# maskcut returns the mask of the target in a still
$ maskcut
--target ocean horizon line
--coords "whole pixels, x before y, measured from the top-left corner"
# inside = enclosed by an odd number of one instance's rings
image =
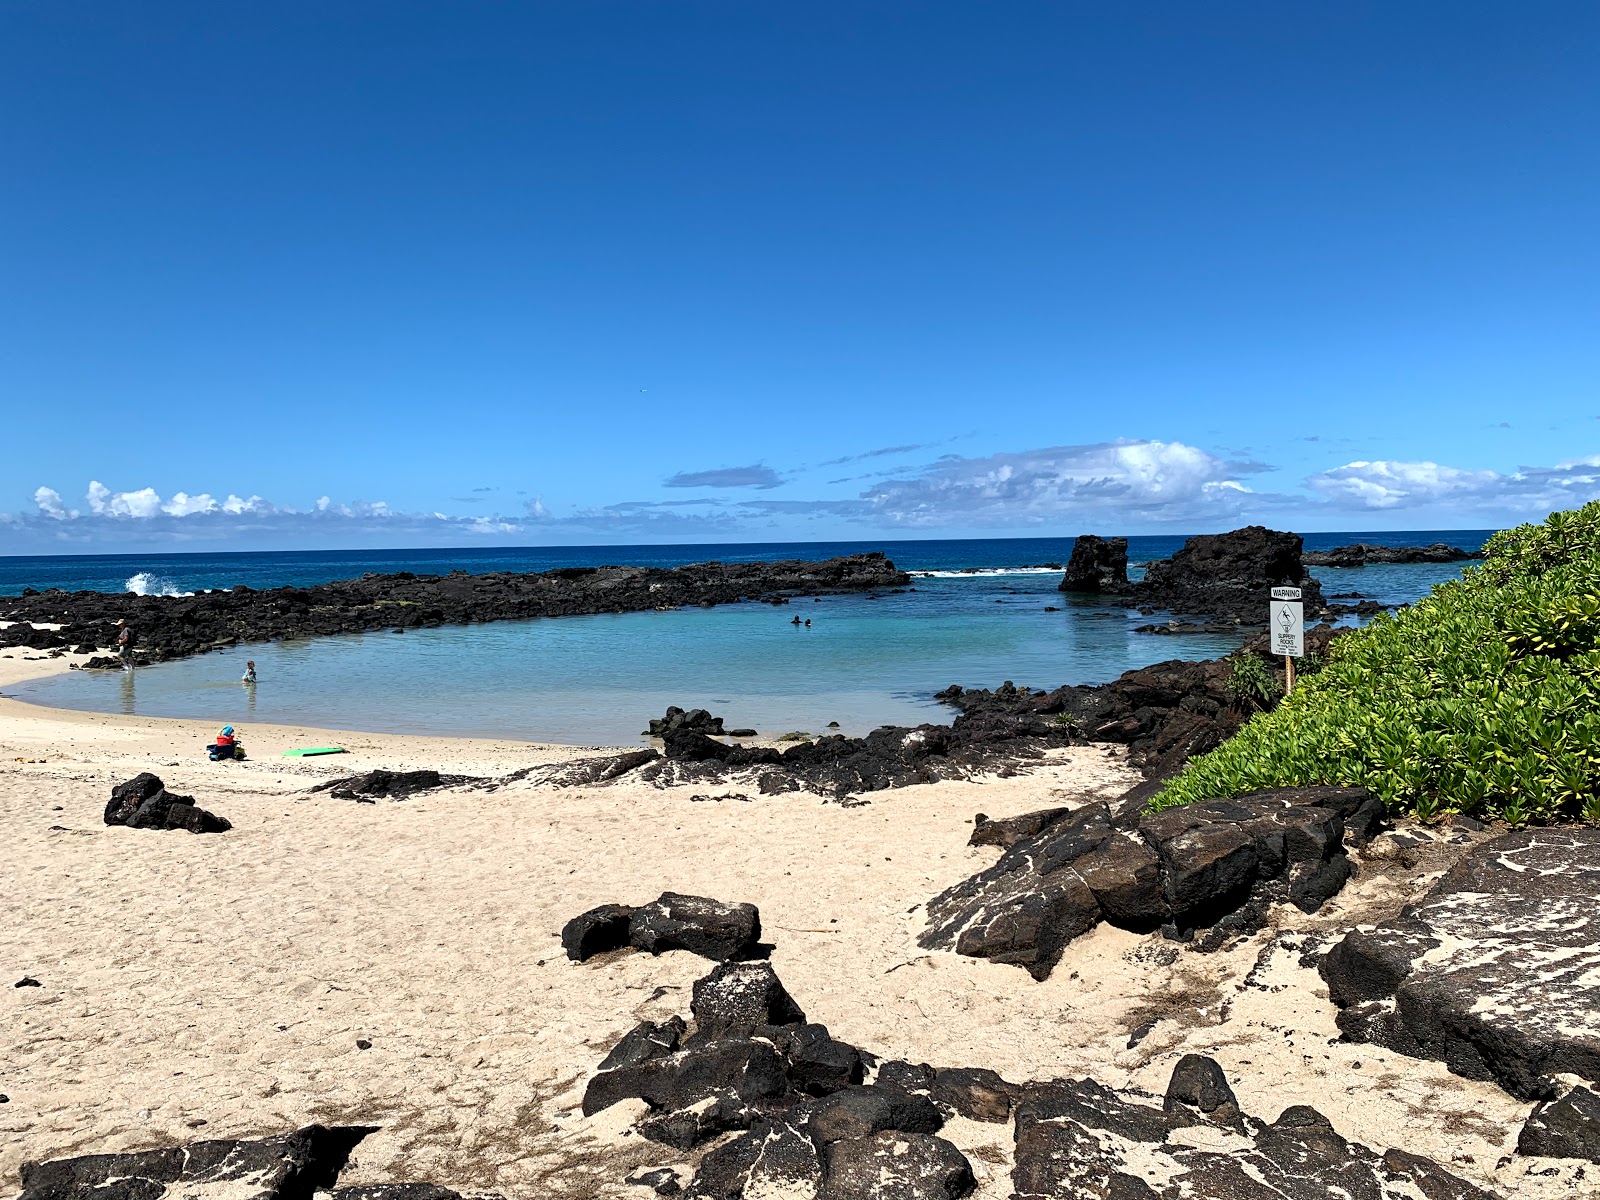
[[[111,551],[50,551],[26,553],[0,553],[0,561],[125,559],[131,557],[170,558],[275,556],[280,555],[511,555],[524,552],[553,552],[828,546],[876,546],[882,544],[947,544],[1058,541],[1071,541],[1080,536],[1125,537],[1131,541],[1167,541],[1226,532],[1234,527],[1134,534],[1085,530],[1072,534],[1012,534],[989,536],[930,537],[907,534],[869,538],[749,540],[489,544],[317,546],[241,549],[201,548],[178,550],[143,546]],[[1466,526],[1393,529],[1347,528],[1310,530],[1289,529],[1303,538],[1340,536],[1362,539],[1392,539],[1420,535],[1482,534],[1496,532],[1503,526]]]

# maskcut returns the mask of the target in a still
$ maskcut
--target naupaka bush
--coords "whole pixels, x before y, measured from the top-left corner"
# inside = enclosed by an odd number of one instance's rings
[[[1157,808],[1277,786],[1364,785],[1383,798],[1392,813],[1407,812],[1425,820],[1442,812],[1497,816],[1515,825],[1573,816],[1600,822],[1600,501],[1494,535],[1485,547],[1486,560],[1411,607],[1333,641],[1326,665],[1271,711],[1256,716],[1222,747],[1194,761],[1152,800]]]

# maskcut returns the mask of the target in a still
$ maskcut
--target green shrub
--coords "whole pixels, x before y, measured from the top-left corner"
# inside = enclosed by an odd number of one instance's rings
[[[1275,786],[1367,785],[1394,811],[1427,819],[1445,812],[1498,816],[1515,825],[1572,816],[1600,822],[1600,501],[1596,503],[1494,535],[1486,546],[1486,560],[1411,607],[1334,641],[1322,669],[1309,674],[1273,711],[1255,716],[1225,745],[1193,762],[1153,799],[1154,809]]]
[[[1257,654],[1241,653],[1232,660],[1232,669],[1224,685],[1225,692],[1235,707],[1247,711],[1253,708],[1263,710],[1269,708],[1282,694],[1282,684]]]

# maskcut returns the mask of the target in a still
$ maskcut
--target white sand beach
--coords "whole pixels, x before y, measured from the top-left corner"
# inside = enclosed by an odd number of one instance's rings
[[[924,902],[999,855],[966,845],[975,811],[996,816],[1116,794],[1137,778],[1115,749],[1084,746],[1020,775],[868,793],[865,806],[844,808],[807,794],[693,801],[730,790],[626,784],[566,790],[515,783],[492,791],[453,789],[369,806],[306,791],[316,782],[376,767],[423,767],[488,777],[581,752],[513,742],[349,734],[278,726],[241,728],[249,761],[213,765],[201,751],[214,729],[202,723],[55,711],[0,698],[0,871],[10,903],[0,943],[0,1190],[15,1191],[22,1161],[287,1129],[313,1121],[375,1124],[343,1181],[422,1180],[511,1198],[646,1195],[622,1180],[636,1166],[685,1163],[683,1155],[629,1133],[632,1103],[585,1120],[577,1110],[584,1082],[615,1039],[640,1019],[688,1012],[690,987],[712,964],[689,954],[618,952],[578,965],[564,958],[556,935],[567,918],[602,902],[641,903],[668,889],[758,904],[776,972],[813,1021],[880,1057],[993,1068],[1011,1080],[1090,1075],[1109,1085],[1161,1090],[1177,1058],[1191,1050],[1217,1058],[1247,1111],[1270,1120],[1289,1104],[1315,1104],[1349,1139],[1426,1154],[1481,1186],[1516,1197],[1584,1194],[1566,1165],[1547,1176],[1539,1159],[1501,1165],[1530,1106],[1434,1063],[1340,1042],[1322,981],[1268,930],[1216,955],[1103,926],[1072,945],[1053,976],[1039,984],[1018,969],[917,948]],[[112,785],[148,770],[234,823],[223,836],[106,827],[101,814]],[[1391,913],[1431,877],[1426,869],[1371,857],[1357,880],[1315,917],[1284,911],[1284,930],[1330,930]],[[1009,1127],[955,1120],[945,1133],[970,1156],[985,1199],[1008,1196]],[[18,650],[0,659],[0,689],[71,662]],[[343,744],[350,754],[302,761],[279,756],[286,747]],[[1129,1032],[1155,1019],[1155,1031],[1130,1050]]]

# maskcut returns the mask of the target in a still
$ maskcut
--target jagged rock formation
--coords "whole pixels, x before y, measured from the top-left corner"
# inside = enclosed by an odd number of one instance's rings
[[[1074,541],[1072,553],[1057,590],[1064,592],[1117,594],[1127,591],[1130,585],[1127,576],[1127,541],[1125,537],[1102,538],[1095,535],[1079,535]]]
[[[1313,566],[1350,568],[1373,564],[1450,563],[1484,558],[1482,550],[1470,551],[1443,543],[1433,543],[1426,546],[1391,547],[1360,543],[1328,550],[1303,552],[1301,558],[1303,565]]]
[[[159,777],[147,772],[113,788],[104,812],[104,823],[109,826],[124,826],[137,829],[184,829],[193,833],[210,833],[225,832],[233,828],[229,821],[196,805],[193,797],[170,794]]]
[[[1029,1086],[1016,1112],[1012,1200],[1244,1200],[1322,1200],[1329,1196],[1360,1197],[1366,1200],[1492,1200],[1487,1194],[1427,1158],[1396,1149],[1380,1154],[1340,1136],[1327,1118],[1313,1108],[1293,1105],[1270,1124],[1241,1113],[1221,1071],[1213,1061],[1190,1056],[1178,1065],[1161,1108],[1126,1093],[1118,1094],[1088,1078]],[[1213,1077],[1212,1108],[1204,1094],[1196,1096],[1183,1076],[1198,1072]],[[1214,1135],[1193,1143],[1182,1131],[1198,1126],[1225,1130],[1231,1137]]]
[[[1382,817],[1382,804],[1363,788],[1320,788],[1266,790],[1233,799],[1143,813],[1142,804],[1092,805],[1017,818],[992,836],[981,823],[973,836],[1002,843],[1014,832],[1016,837],[996,864],[938,895],[927,906],[929,927],[919,939],[921,946],[1022,966],[1037,979],[1047,978],[1068,943],[1103,920],[1140,932],[1164,926],[1172,937],[1191,938],[1195,930],[1219,927],[1226,935],[1258,929],[1269,905],[1286,900],[1311,913],[1340,889],[1353,870],[1344,843],[1364,841]]]
[[[1557,1093],[1551,1077],[1565,1072],[1600,1082],[1600,1008],[1594,1003],[1593,980],[1600,975],[1600,829],[1548,828],[1511,833],[1475,848],[1443,877],[1421,902],[1374,928],[1353,930],[1328,953],[1320,967],[1334,1002],[1340,1006],[1339,1027],[1349,1039],[1377,1043],[1399,1052],[1444,1061],[1453,1072],[1472,1079],[1492,1080],[1522,1100],[1546,1100]]]
[[[1151,563],[1143,580],[1132,587],[1133,601],[1143,610],[1163,609],[1185,614],[1202,615],[1253,625],[1265,623],[1271,587],[1284,585],[1301,587],[1307,612],[1314,612],[1322,606],[1320,584],[1305,572],[1302,555],[1302,538],[1296,534],[1251,525],[1225,534],[1192,536],[1171,559]]]
[[[1019,1200],[1319,1200],[1331,1193],[1371,1200],[1488,1200],[1488,1196],[1431,1160],[1396,1149],[1381,1154],[1347,1141],[1314,1109],[1294,1106],[1269,1125],[1243,1112],[1221,1067],[1212,1059],[1190,1054],[1178,1061],[1163,1098],[1114,1091],[1086,1078],[1015,1084],[986,1069],[941,1069],[897,1060],[886,1062],[830,1036],[825,1025],[810,1024],[766,963],[724,965],[694,986],[694,1031],[682,1019],[642,1024],[619,1041],[587,1085],[583,1108],[590,1115],[625,1099],[643,1099],[649,1110],[636,1127],[643,1136],[687,1152],[728,1133],[737,1134],[705,1154],[683,1195],[691,1200],[748,1200],[803,1195],[821,1200],[960,1200],[977,1186],[970,1163],[957,1147],[939,1135],[950,1117],[1014,1126],[1013,1196]]]
[[[685,710],[677,706],[669,706],[662,718],[651,719],[645,732],[648,736],[664,738],[682,731],[687,731],[710,736],[754,736],[755,730],[724,730],[724,718],[714,716],[702,708]]]
[[[418,575],[405,571],[301,588],[290,586],[260,591],[244,586],[186,596],[138,596],[133,594],[25,590],[22,596],[0,598],[0,619],[63,625],[59,631],[37,630],[11,635],[32,645],[110,647],[116,642],[118,618],[130,623],[138,661],[165,661],[235,644],[298,637],[568,615],[630,612],[690,605],[706,606],[785,595],[814,595],[906,587],[911,579],[878,552],[811,562],[704,563],[668,569],[634,567],[564,568],[538,573]]]

